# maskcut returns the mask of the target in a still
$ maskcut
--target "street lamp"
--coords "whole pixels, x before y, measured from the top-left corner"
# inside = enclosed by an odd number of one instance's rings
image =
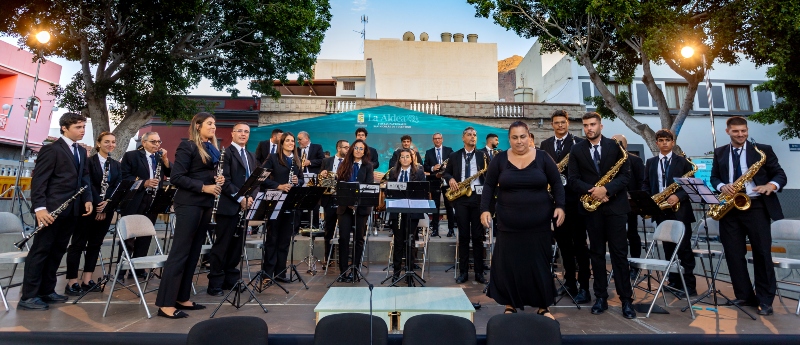
[[[713,110],[712,87],[710,80],[708,66],[705,54],[701,52],[701,58],[703,67],[704,75],[704,79],[706,86],[707,101],[709,108],[709,112],[712,136],[713,150],[717,147],[714,121]],[[681,55],[685,58],[690,58],[694,55],[695,51],[694,47],[689,46],[685,46],[680,50]]]

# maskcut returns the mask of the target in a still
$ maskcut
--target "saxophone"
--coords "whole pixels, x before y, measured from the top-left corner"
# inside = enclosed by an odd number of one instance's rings
[[[484,156],[484,168],[480,170],[475,174],[458,183],[457,186],[458,188],[454,190],[452,188],[447,191],[445,195],[448,200],[452,201],[464,196],[470,197],[472,194],[472,190],[470,187],[471,182],[479,177],[487,171],[488,167],[486,156]]]
[[[676,203],[674,206],[670,206],[666,201],[670,195],[674,194],[681,186],[676,182],[674,182],[668,186],[661,192],[656,194],[651,197],[654,202],[658,205],[661,210],[671,209],[673,213],[678,211],[680,207],[680,202]],[[692,177],[697,172],[698,168],[696,164],[694,163],[683,154],[683,155],[692,166],[692,170],[681,177],[683,178]]]
[[[620,170],[622,166],[627,159],[628,158],[628,154],[626,150],[620,146],[619,147],[623,154],[623,157],[618,160],[615,164],[594,186],[599,187],[603,186],[611,181]],[[602,201],[593,200],[590,194],[585,194],[581,196],[580,200],[583,206],[587,211],[592,212],[596,210],[602,203]],[[619,145],[619,142],[616,143]]]
[[[557,168],[560,174],[561,181],[564,186],[567,184],[567,179],[565,175],[563,173],[567,166],[569,162],[570,153],[567,153],[567,154],[561,161],[557,163]]]
[[[54,220],[57,219],[60,214],[80,195],[87,189],[87,186],[83,186],[73,195],[66,201],[62,204],[55,210],[49,213],[49,214]],[[26,242],[28,241],[41,231],[45,226],[44,224],[39,224],[33,233],[19,241],[13,244],[19,249],[22,249]]]
[[[216,176],[222,176],[224,167],[223,165],[225,153],[224,147],[220,147],[221,154],[218,162],[217,167]],[[216,214],[218,207],[219,202],[221,193],[216,195],[214,201],[214,207],[213,205],[211,220],[209,224],[212,225],[216,225]]]
[[[718,221],[724,217],[733,207],[743,211],[749,209],[751,204],[750,198],[746,193],[738,192],[732,196],[725,193],[720,194],[719,198],[720,202],[718,205],[712,205],[706,215]],[[746,183],[752,180],[766,160],[766,154],[757,147],[754,141],[751,142],[756,152],[760,154],[761,158],[747,169],[748,170],[737,179],[732,185],[735,191],[739,191],[744,189]]]

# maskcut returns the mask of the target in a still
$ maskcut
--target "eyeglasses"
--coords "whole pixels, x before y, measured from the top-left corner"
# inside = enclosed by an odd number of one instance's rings
[[[236,133],[240,133],[249,134],[250,132],[250,130],[245,130],[241,129],[239,130],[235,130],[232,132]]]
[[[346,149],[349,150],[350,148],[350,146],[341,146],[342,149]]]
[[[162,144],[162,141],[160,140],[148,140],[150,141],[146,141],[154,145],[158,145]]]
[[[364,148],[362,147],[354,147],[353,150],[356,151],[364,151]]]

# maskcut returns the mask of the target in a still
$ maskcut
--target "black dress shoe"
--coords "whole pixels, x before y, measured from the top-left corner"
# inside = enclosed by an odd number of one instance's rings
[[[164,312],[160,309],[159,309],[157,313],[157,315],[163,317],[171,319],[176,319],[185,318],[189,316],[188,314],[180,310],[176,310],[172,315],[169,315]]]
[[[462,273],[457,277],[456,282],[457,284],[461,284],[465,283],[468,279],[468,274],[466,273]]]
[[[758,307],[758,315],[767,316],[772,315],[773,313],[773,307],[770,305],[763,303],[761,303]]]
[[[71,285],[67,285],[65,288],[65,294],[69,296],[78,296],[82,295],[83,291],[80,284],[76,283],[75,283]]]
[[[291,283],[291,281],[284,277],[279,276],[275,276],[277,277],[274,277],[274,280],[281,283],[285,283],[286,284]]]
[[[352,282],[352,278],[348,276],[345,276],[337,278],[337,282],[341,282],[350,283]]]
[[[575,303],[580,304],[585,304],[591,302],[591,296],[587,289],[580,289],[578,293],[579,294],[574,295],[574,299]]]
[[[209,295],[217,297],[222,297],[224,294],[223,290],[219,288],[208,288],[206,292]]]
[[[439,231],[433,231],[432,233],[431,231],[430,237],[441,237],[438,232]]]
[[[17,309],[28,310],[48,310],[49,308],[48,304],[44,302],[41,298],[37,297],[26,299],[19,301]]]
[[[450,229],[446,235],[446,237],[452,237],[454,236],[454,232],[451,228],[451,231]]]
[[[632,319],[636,318],[636,312],[634,309],[631,301],[624,301],[622,304],[622,315],[627,319]]]
[[[90,280],[88,284],[81,283],[81,288],[84,292],[88,291],[92,292],[90,291],[98,292],[99,290],[96,283],[92,280]]]
[[[192,305],[188,306],[183,305],[179,303],[176,303],[174,307],[179,310],[199,310],[206,309],[206,306],[192,302]]]
[[[475,281],[480,283],[482,284],[486,284],[487,282],[487,280],[485,278],[483,273],[475,273]]]
[[[731,301],[729,305],[735,304],[741,306],[748,306],[755,307],[759,306],[759,303],[755,300],[749,300],[735,299]]]
[[[67,296],[56,294],[58,293],[53,292],[53,293],[46,295],[40,295],[39,298],[43,301],[47,303],[61,303],[65,302],[69,299]]]
[[[597,298],[595,303],[592,307],[591,309],[591,313],[597,315],[604,313],[608,308],[607,300],[604,298]]]

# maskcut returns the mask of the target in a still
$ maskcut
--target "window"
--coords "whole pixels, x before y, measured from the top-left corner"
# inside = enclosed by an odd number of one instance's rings
[[[615,95],[619,95],[621,91],[622,92],[627,92],[630,96],[630,89],[629,85],[623,85],[615,83],[607,83],[607,88]]]
[[[687,84],[665,84],[664,95],[669,109],[679,109],[681,106],[686,96],[687,90]]]
[[[345,81],[344,83],[343,81],[343,90],[350,91],[354,91],[355,89],[355,82],[349,82]]]
[[[599,90],[595,87],[593,83],[589,82],[583,82],[582,87],[584,98],[584,104],[586,105],[593,106],[593,102],[585,100],[585,97],[592,97],[601,96]],[[623,91],[628,93],[630,99],[631,96],[630,85],[623,85],[611,82],[606,84],[606,86],[611,93],[615,95],[619,95]]]
[[[750,91],[749,86],[726,85],[726,96],[728,108],[729,111],[752,111],[752,107],[750,97]]]

